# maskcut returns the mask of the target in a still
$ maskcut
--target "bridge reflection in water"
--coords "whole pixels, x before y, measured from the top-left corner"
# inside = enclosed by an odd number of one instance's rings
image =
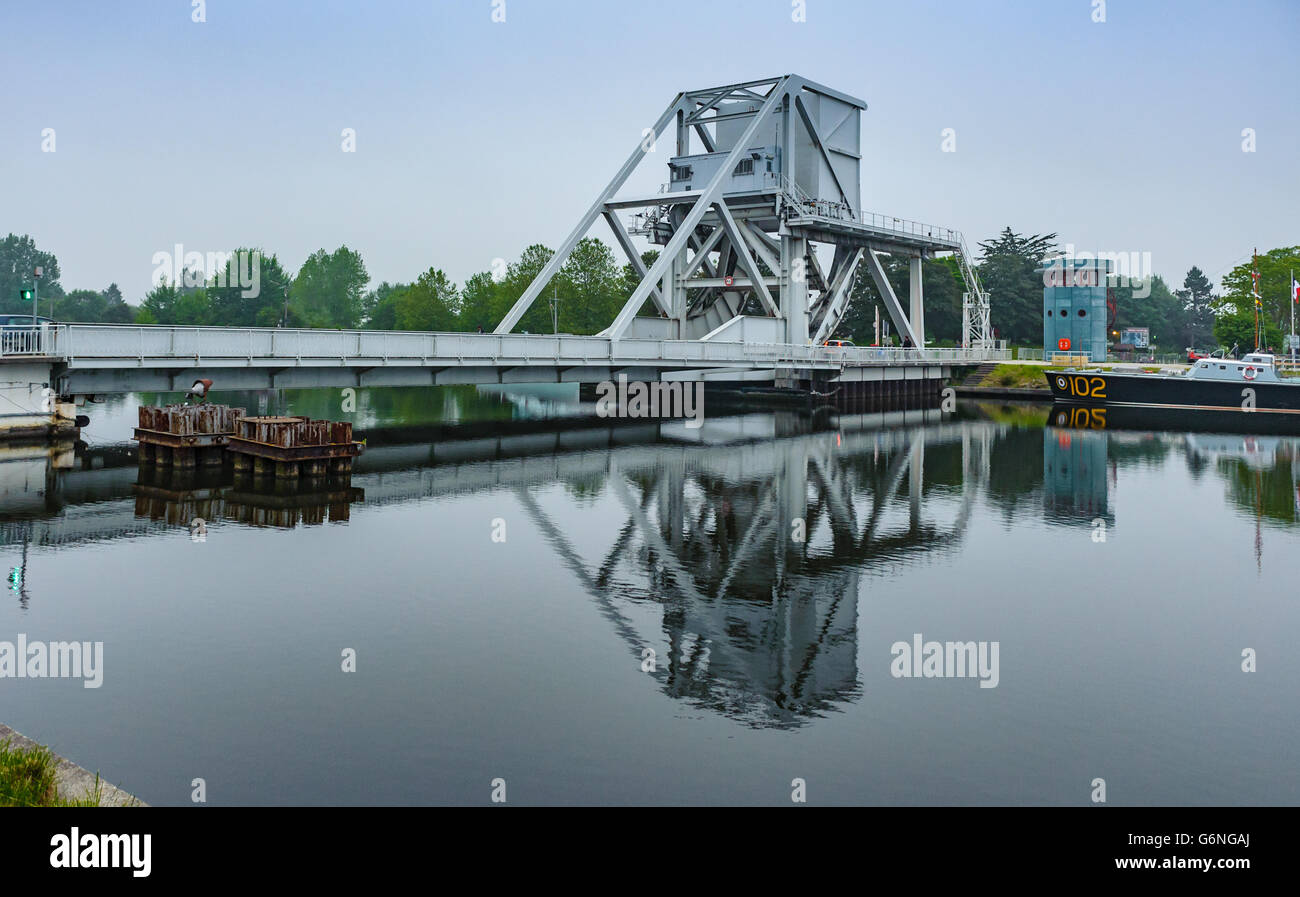
[[[961,417],[931,409],[820,417],[787,413],[711,418],[697,431],[676,423],[558,422],[555,430],[473,432],[473,437],[393,442],[375,430],[349,484],[326,484],[317,492],[234,483],[229,474],[214,481],[182,480],[137,467],[131,450],[118,446],[14,456],[0,463],[0,540],[24,553],[82,542],[155,535],[189,526],[192,519],[281,526],[348,519],[397,503],[491,491],[509,491],[629,652],[667,695],[754,727],[797,728],[860,696],[858,598],[869,577],[888,576],[945,552],[960,552],[977,505],[994,515],[1077,527],[1113,520],[1117,469],[1128,463],[1148,464],[1181,452],[1191,469],[1204,471],[1211,455],[1228,481],[1245,489],[1260,478],[1239,473],[1231,461],[1239,449],[1286,481],[1287,508],[1266,507],[1291,524],[1300,512],[1300,494],[1294,489],[1300,440],[1210,439],[1191,434],[1114,430],[1052,417],[1045,408],[1016,411],[1014,421],[992,409],[967,407]],[[602,534],[583,524],[581,503],[557,509],[554,486],[582,496],[602,495],[616,506],[621,523]],[[22,601],[34,587],[24,581]],[[400,438],[419,439],[409,428]]]
[[[793,727],[858,695],[858,597],[860,577],[871,568],[903,563],[924,552],[953,548],[965,532],[994,426],[957,425],[936,411],[838,417],[836,431],[739,444],[719,425],[696,445],[662,450],[649,457],[610,454],[606,482],[626,517],[602,553],[582,552],[570,537],[572,528],[552,520],[529,485],[515,489],[520,502],[647,672],[657,677],[665,693],[758,726]],[[922,509],[927,455],[940,454],[946,495],[934,494]]]

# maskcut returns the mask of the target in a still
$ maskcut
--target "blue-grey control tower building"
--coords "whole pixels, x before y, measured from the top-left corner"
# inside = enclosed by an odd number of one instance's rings
[[[1107,354],[1107,284],[1112,262],[1108,259],[1062,257],[1047,260],[1039,271],[1044,275],[1043,311],[1044,355],[1050,359],[1053,354],[1087,355],[1092,362],[1105,362]]]

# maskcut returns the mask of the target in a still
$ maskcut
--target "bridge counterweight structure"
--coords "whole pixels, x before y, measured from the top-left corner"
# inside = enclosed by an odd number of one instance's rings
[[[678,93],[497,327],[496,334],[511,333],[598,218],[605,220],[640,281],[603,335],[615,341],[630,338],[824,345],[844,318],[856,278],[864,272],[873,280],[898,333],[920,350],[926,346],[922,260],[943,253],[954,255],[966,289],[961,346],[974,351],[991,350],[987,294],[982,290],[959,231],[860,211],[860,116],[867,103],[794,74]],[[671,125],[675,125],[675,154],[669,163],[669,181],[657,194],[617,199],[617,194]],[[884,254],[908,258],[910,271],[906,307],[891,287],[879,258]],[[647,268],[631,239],[636,234],[663,248]],[[618,212],[640,209],[630,230],[618,219]],[[818,246],[830,256],[829,270],[823,271]],[[658,315],[638,316],[648,299]],[[704,152],[693,152],[693,136]]]

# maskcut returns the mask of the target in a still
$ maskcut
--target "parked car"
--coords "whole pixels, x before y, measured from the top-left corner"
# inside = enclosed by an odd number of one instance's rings
[[[9,328],[28,327],[32,327],[32,315],[28,314],[0,314],[0,327]],[[36,321],[36,326],[46,325],[54,323],[51,319],[41,316],[37,316]]]

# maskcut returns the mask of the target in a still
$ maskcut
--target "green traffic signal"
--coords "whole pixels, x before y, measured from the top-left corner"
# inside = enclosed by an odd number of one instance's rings
[[[25,301],[33,299],[34,294],[33,290],[29,289],[21,289],[21,299]]]

